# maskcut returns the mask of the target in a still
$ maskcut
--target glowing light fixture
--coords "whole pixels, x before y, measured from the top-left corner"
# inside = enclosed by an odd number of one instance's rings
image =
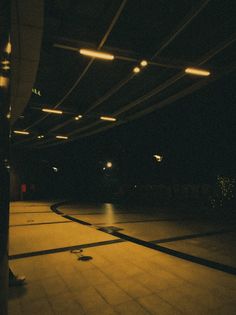
[[[40,139],[44,138],[44,135],[38,135],[37,138]]]
[[[29,135],[29,132],[25,131],[15,130],[13,132],[16,134]]]
[[[210,72],[205,70],[194,68],[186,68],[185,71],[185,73],[190,74],[202,76],[209,76],[210,74]]]
[[[5,65],[9,65],[10,63],[10,61],[8,60],[3,60],[2,59],[1,64]]]
[[[11,43],[9,40],[5,48],[5,52],[8,54],[12,53],[11,52]]]
[[[36,89],[37,88],[32,88],[32,93],[36,95],[41,96],[41,94],[40,90]]]
[[[163,156],[157,155],[153,155],[153,156],[156,160],[157,162],[161,162],[163,158]]]
[[[5,65],[1,68],[4,70],[9,70],[10,68],[10,66],[6,65]]]
[[[112,161],[111,163],[110,161],[106,163],[106,167],[108,168],[112,168]]]
[[[64,139],[65,140],[69,138],[67,136],[63,136],[59,135],[55,137],[58,139]]]
[[[113,55],[106,53],[103,52],[90,50],[86,49],[81,49],[79,50],[80,54],[91,57],[96,58],[108,60],[112,60],[114,59],[114,55]]]
[[[44,112],[55,114],[63,114],[63,111],[59,110],[50,109],[44,108],[41,110]]]
[[[135,67],[134,69],[133,67],[133,72],[135,73],[139,73],[140,72],[140,68],[139,67]]]
[[[81,115],[79,115],[75,117],[75,120],[78,120],[82,118],[84,116]]]
[[[100,119],[106,121],[114,121],[112,122],[116,121],[116,118],[112,117],[105,116],[101,116]]]
[[[145,60],[142,60],[140,63],[140,64],[142,67],[146,67],[148,64],[149,63]]]
[[[9,82],[9,79],[7,77],[3,76],[0,75],[0,87],[7,87]]]

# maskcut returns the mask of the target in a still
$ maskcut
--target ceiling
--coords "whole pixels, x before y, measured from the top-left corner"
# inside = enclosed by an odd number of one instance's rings
[[[130,122],[151,113],[155,113],[162,108],[201,89],[205,86],[235,71],[236,26],[235,21],[236,6],[234,0],[193,0],[141,0],[137,1],[115,0],[53,0],[45,1],[44,24],[44,31],[38,70],[33,92],[25,110],[13,126],[13,130],[29,131],[28,135],[13,134],[12,138],[13,144],[38,148],[50,147],[90,136]],[[105,51],[116,56],[112,62],[83,56],[78,51],[82,48]],[[189,75],[184,72],[185,68],[190,66],[208,70],[212,74],[207,77]],[[63,111],[62,115],[43,113],[41,108],[49,108]],[[109,116],[117,118],[115,122],[102,121],[99,116]],[[142,68],[139,64],[141,60],[148,60],[148,65]],[[137,66],[142,70],[135,75],[132,69]],[[56,139],[57,135],[65,136],[69,139]],[[75,121],[75,115],[82,115],[81,119]]]

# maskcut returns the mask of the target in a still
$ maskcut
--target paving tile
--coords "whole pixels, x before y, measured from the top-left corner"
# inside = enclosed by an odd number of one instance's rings
[[[75,258],[75,262],[74,266],[76,269],[77,270],[81,272],[82,271],[90,270],[91,269],[95,269],[96,267],[92,262],[88,261],[80,261],[76,259],[78,258]]]
[[[99,306],[95,309],[90,309],[84,313],[87,315],[101,315],[99,314],[104,315],[117,315],[117,311],[116,313],[115,311],[111,306],[107,305],[103,306]]]
[[[171,305],[167,302],[160,298],[157,294],[154,294],[149,296],[143,297],[138,299],[138,302],[148,311],[152,314],[155,315],[179,315],[183,313],[175,307]]]
[[[83,315],[84,313],[83,309],[72,296],[70,293],[64,293],[66,294],[62,294],[49,298],[49,301],[52,307],[54,314],[59,315]]]
[[[102,269],[106,268],[106,267],[110,266],[110,261],[109,261],[101,255],[95,253],[91,256],[93,256],[93,260],[91,262],[93,265]]]
[[[20,273],[21,274],[25,274],[27,281],[31,281],[29,280],[36,281],[42,279],[42,276],[44,279],[48,278],[55,277],[58,275],[55,269],[51,268],[49,268],[50,264],[47,264],[47,268],[46,266],[44,267],[40,265],[42,264],[37,264],[33,263],[31,268],[27,270],[26,269],[24,273],[23,269]]]
[[[73,295],[75,299],[83,308],[85,312],[89,312],[95,310],[102,309],[108,305],[101,295],[93,288],[90,287],[81,291],[82,290],[80,290],[73,292]]]
[[[224,292],[220,291],[207,290],[207,289],[203,287],[199,287],[195,285],[189,284],[185,284],[184,286],[180,287],[178,287],[179,293],[180,291],[184,294],[190,295],[192,297],[199,303],[206,307],[208,309],[216,309],[221,307],[226,304],[231,303],[235,298],[236,294],[235,293],[234,297],[230,297],[224,294]]]
[[[60,275],[63,280],[70,291],[78,290],[82,290],[91,286],[90,282],[79,272],[75,273],[65,273],[64,275],[63,271]]]
[[[185,314],[192,314],[196,315],[207,314],[210,310],[209,306],[203,304],[197,297],[189,295],[186,291],[177,289],[179,288],[172,288],[172,289],[159,292],[160,297],[167,302],[176,308],[180,310]]]
[[[44,287],[41,282],[42,281],[28,281],[26,285],[24,286],[25,292],[26,293],[21,295],[21,300],[24,301],[31,301],[36,300],[42,298],[46,298],[46,291]]]
[[[114,307],[117,313],[123,315],[149,315],[150,313],[146,310],[138,303],[134,301],[130,301],[123,303],[119,305],[115,306]]]
[[[127,272],[126,273],[126,269],[117,264],[110,264],[110,266],[104,269],[103,272],[105,274],[111,279],[116,280],[126,279],[129,276]]]
[[[143,273],[143,269],[140,268],[132,262],[135,260],[133,258],[131,262],[131,260],[126,260],[121,263],[120,266],[124,271],[125,269],[125,273],[129,276],[138,276]]]
[[[152,292],[142,285],[134,278],[130,278],[126,279],[115,281],[118,286],[123,290],[130,296],[133,298],[136,298],[152,294]]]
[[[149,290],[154,293],[157,291],[161,290],[165,290],[174,286],[172,282],[167,280],[160,277],[154,277],[154,276],[147,273],[144,273],[137,277],[137,281],[143,285]]]
[[[56,295],[62,293],[64,293],[69,290],[68,289],[64,281],[58,276],[57,277],[53,277],[45,279],[44,280],[42,283],[42,284],[47,295],[47,296],[51,296]]]
[[[131,300],[131,297],[128,295],[114,283],[110,282],[110,283],[102,285],[97,286],[96,289],[110,305],[115,305],[123,303],[129,300]]]
[[[54,267],[57,273],[62,274],[76,274],[77,272],[78,271],[73,262],[70,261],[72,260],[67,259],[63,259],[65,260],[59,262],[59,263],[55,265],[55,261],[54,263]],[[54,256],[53,254],[52,256]]]
[[[88,282],[93,285],[105,283],[110,281],[108,277],[97,268],[93,268],[95,269],[91,269],[84,271],[81,272],[81,273]]]
[[[25,302],[21,303],[21,309],[23,314],[26,315],[32,315],[30,314],[39,315],[54,315],[54,313],[48,300],[44,299],[37,299],[39,300],[32,301],[28,303]]]

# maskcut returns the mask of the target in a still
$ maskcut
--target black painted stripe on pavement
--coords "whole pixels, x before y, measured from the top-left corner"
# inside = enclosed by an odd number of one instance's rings
[[[135,238],[118,232],[115,232],[111,234],[124,240],[152,249],[165,253],[172,256],[186,260],[215,269],[227,273],[231,274],[236,275],[236,268],[234,267],[215,262],[210,260],[195,256],[171,249],[152,243]]]
[[[160,239],[158,240],[154,240],[150,242],[154,243],[165,243],[177,241],[182,240],[186,240],[190,239],[199,238],[207,236],[212,236],[227,233],[233,232],[236,230],[234,229],[221,229],[223,230],[218,230],[207,232],[193,234],[189,234],[180,236],[173,237]]]
[[[28,226],[43,225],[53,224],[68,223],[72,223],[71,220],[69,221],[60,221],[48,222],[34,223],[30,223],[12,225],[8,226],[11,228],[12,227],[17,227]]]
[[[35,214],[46,213],[51,213],[51,211],[27,211],[23,212],[10,212],[10,215],[15,214],[33,214],[31,213]]]
[[[73,246],[64,247],[60,248],[56,248],[47,250],[36,251],[23,253],[12,255],[9,256],[9,260],[12,260],[26,258],[31,257],[44,255],[51,254],[59,253],[73,250],[87,248],[102,246],[107,245],[111,245],[113,244],[125,242],[125,241],[121,239],[118,239],[114,240],[105,241],[90,243],[77,245]]]
[[[63,217],[75,222],[79,223],[83,225],[87,225],[89,226],[93,225],[89,223],[73,217],[66,215],[60,215]]]
[[[170,222],[174,222],[178,221],[181,222],[187,220],[191,220],[189,219],[180,219],[182,220],[178,219],[145,219],[147,220],[143,220],[127,221],[122,221],[112,222],[112,224],[124,224],[137,223],[154,222],[163,222],[167,221]],[[103,223],[94,223],[94,225],[104,225],[108,223],[105,222]]]
[[[111,234],[123,240],[131,242],[151,249],[165,253],[169,255],[199,264],[220,271],[231,274],[236,275],[236,268],[234,267],[223,264],[196,256],[195,256],[178,251],[161,246],[156,244],[135,238],[119,232],[107,233],[109,232],[102,231],[105,233]],[[51,209],[55,212],[58,212],[58,214],[62,214],[61,213],[57,208],[63,204],[63,205],[67,203],[68,202],[62,202],[64,203],[59,203],[52,206],[51,205]],[[93,225],[82,220],[83,224],[89,225]],[[69,219],[75,219],[68,216],[66,217]]]

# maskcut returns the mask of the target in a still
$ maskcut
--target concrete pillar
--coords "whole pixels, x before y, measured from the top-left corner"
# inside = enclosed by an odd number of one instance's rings
[[[11,46],[9,41],[10,31],[10,8],[11,2],[8,0],[2,0],[0,3],[0,315],[7,315],[8,279],[8,238],[9,216],[9,122],[10,118],[9,116],[10,94],[10,69],[10,65]],[[6,64],[8,60],[9,64]]]

